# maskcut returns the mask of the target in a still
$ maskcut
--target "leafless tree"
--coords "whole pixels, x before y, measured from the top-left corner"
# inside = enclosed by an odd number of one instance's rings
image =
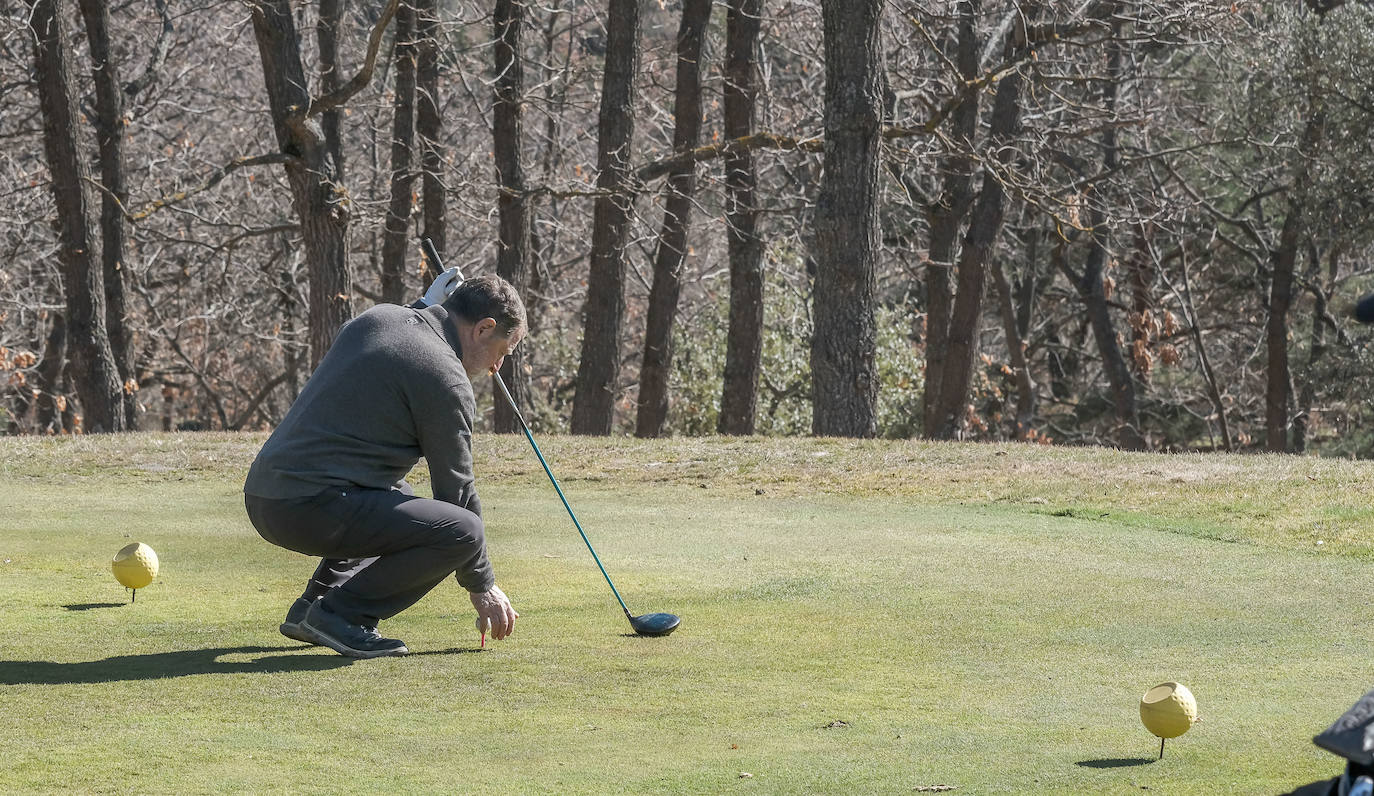
[[[670,367],[672,363],[672,335],[681,289],[681,272],[688,248],[688,235],[696,186],[696,163],[687,163],[673,169],[665,181],[663,222],[654,257],[652,287],[649,297],[640,381],[636,436],[655,437],[662,433],[667,416]],[[698,146],[702,121],[701,72],[704,35],[710,16],[712,0],[684,0],[677,38],[677,53],[673,145],[674,152],[688,151]]]
[[[876,434],[875,309],[875,276],[878,242],[877,197],[881,142],[883,53],[880,36],[883,0],[866,0],[858,4],[827,0],[822,3],[826,47],[825,127],[826,141],[824,173],[815,213],[817,270],[814,303],[815,328],[811,346],[813,381],[813,433],[820,435],[866,437]]]
[[[610,0],[605,39],[605,67],[598,125],[597,195],[593,212],[592,242],[582,340],[570,428],[574,434],[605,435],[611,433],[620,364],[620,348],[625,309],[626,244],[631,214],[630,156],[633,142],[635,86],[640,58],[640,5],[638,0]]]
[[[36,0],[31,5],[29,23],[33,38],[35,80],[43,116],[43,136],[56,210],[55,220],[66,300],[64,326],[73,365],[72,376],[85,413],[84,427],[90,432],[119,432],[133,426],[124,397],[124,385],[107,332],[104,275],[98,263],[89,213],[89,174],[78,138],[79,125],[63,20],[66,16],[56,0]]]

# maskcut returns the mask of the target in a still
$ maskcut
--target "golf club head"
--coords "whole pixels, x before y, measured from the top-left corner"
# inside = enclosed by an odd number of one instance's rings
[[[635,634],[646,636],[666,636],[673,632],[679,625],[681,621],[678,616],[667,613],[655,613],[628,617]]]

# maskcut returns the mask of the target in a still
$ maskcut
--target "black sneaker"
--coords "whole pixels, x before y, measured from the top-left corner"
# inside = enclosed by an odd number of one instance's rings
[[[288,638],[310,644],[316,644],[314,637],[307,634],[299,627],[312,603],[302,597],[296,599],[290,607],[284,621],[279,627],[281,634]]]
[[[375,628],[352,624],[343,618],[324,607],[322,601],[316,601],[310,608],[298,626],[303,633],[310,637],[310,641],[328,647],[345,656],[357,658],[372,658],[386,656],[408,655],[408,649],[402,640],[383,638]]]

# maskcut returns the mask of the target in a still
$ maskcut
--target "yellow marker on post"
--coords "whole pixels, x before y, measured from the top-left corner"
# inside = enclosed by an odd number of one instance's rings
[[[122,548],[115,556],[111,565],[114,576],[119,583],[134,592],[130,602],[136,601],[136,589],[147,587],[158,574],[159,566],[158,557],[152,548],[142,543],[133,543]]]
[[[1142,698],[1140,704],[1140,717],[1146,729],[1161,739],[1159,759],[1163,756],[1165,739],[1181,736],[1191,728],[1197,719],[1197,709],[1195,697],[1186,686],[1176,682],[1166,682],[1149,689]]]

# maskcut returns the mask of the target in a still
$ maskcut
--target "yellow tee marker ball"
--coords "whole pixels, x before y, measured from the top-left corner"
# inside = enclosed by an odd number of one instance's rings
[[[121,585],[134,590],[148,586],[156,577],[159,567],[158,557],[152,548],[142,543],[133,543],[122,548],[115,556],[112,562],[112,570],[115,577]]]
[[[1186,686],[1175,682],[1167,682],[1149,689],[1142,698],[1140,704],[1140,715],[1143,724],[1150,732],[1161,739],[1174,738],[1182,735],[1190,729],[1197,719],[1197,708],[1194,696]]]

